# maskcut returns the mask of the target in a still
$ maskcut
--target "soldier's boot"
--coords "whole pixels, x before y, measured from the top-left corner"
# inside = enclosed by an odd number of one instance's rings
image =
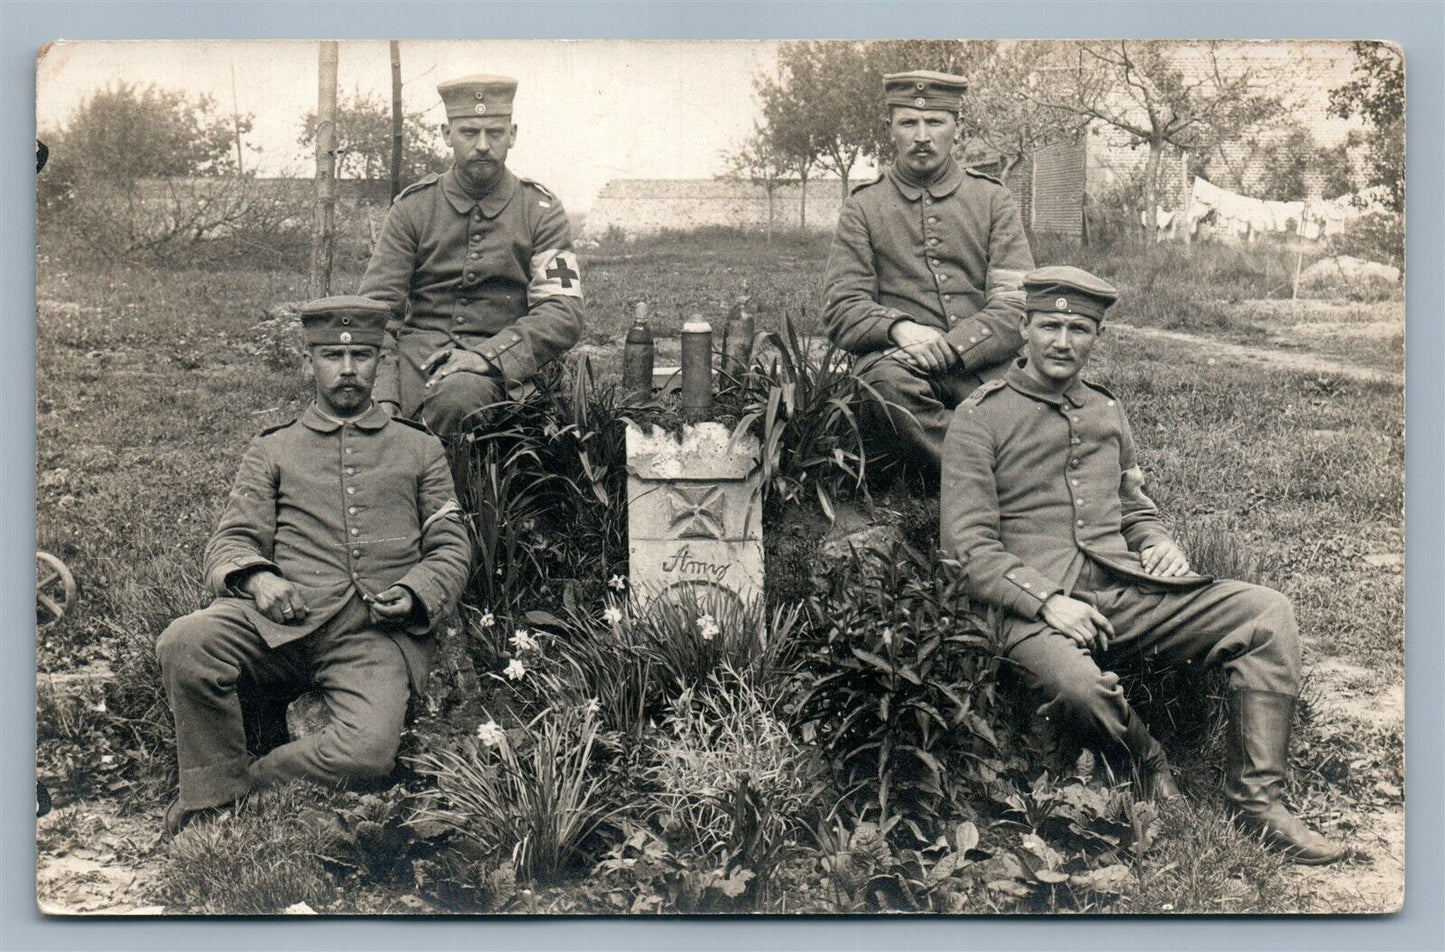
[[[1175,781],[1163,748],[1152,735],[1144,723],[1131,708],[1128,713],[1123,741],[1132,760],[1140,788],[1145,796],[1151,799],[1166,801],[1179,799],[1182,795]]]
[[[1295,700],[1294,696],[1257,690],[1236,690],[1230,694],[1225,796],[1236,826],[1247,832],[1262,836],[1266,844],[1300,865],[1321,865],[1337,861],[1347,853],[1347,846],[1333,842],[1310,829],[1281,803]]]

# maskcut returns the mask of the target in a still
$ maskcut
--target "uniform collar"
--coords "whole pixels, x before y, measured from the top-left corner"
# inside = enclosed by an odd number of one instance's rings
[[[324,433],[332,433],[348,422],[352,423],[360,429],[369,431],[381,429],[390,419],[390,413],[374,403],[370,409],[358,417],[343,421],[323,413],[312,403],[302,414],[300,419],[303,424],[317,432]]]
[[[1007,384],[1017,391],[1031,398],[1044,401],[1056,405],[1061,405],[1064,397],[1075,407],[1083,407],[1089,391],[1080,377],[1076,376],[1072,383],[1061,395],[1044,389],[1024,370],[1026,358],[1020,358],[1011,365],[1004,378]]]
[[[503,167],[501,180],[485,195],[479,199],[474,198],[465,191],[459,183],[455,169],[450,169],[440,177],[443,193],[457,212],[461,214],[469,214],[474,207],[479,207],[484,216],[491,218],[499,214],[508,204],[516,190],[519,180],[508,168]]]
[[[905,182],[896,170],[896,163],[889,166],[887,177],[904,197],[910,201],[917,201],[926,192],[936,199],[942,199],[956,191],[963,178],[962,167],[951,155],[940,176],[931,184],[925,187],[919,187]]]

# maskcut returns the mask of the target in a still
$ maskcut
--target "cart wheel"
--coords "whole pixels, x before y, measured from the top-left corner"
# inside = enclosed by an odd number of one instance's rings
[[[76,593],[76,583],[68,567],[59,558],[39,550],[36,554],[36,594],[37,630],[43,632],[54,626],[68,611],[75,599]]]

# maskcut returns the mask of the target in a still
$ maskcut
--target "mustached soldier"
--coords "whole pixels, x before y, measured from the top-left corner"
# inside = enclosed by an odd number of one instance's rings
[[[859,356],[854,369],[871,389],[864,406],[863,431],[870,450],[890,453],[936,475],[944,437],[954,408],[983,381],[1001,375],[1021,344],[1018,327],[1024,301],[1019,282],[1034,264],[1010,190],[991,177],[960,166],[951,153],[960,133],[957,115],[968,84],[963,77],[923,70],[884,76],[889,132],[898,158],[874,181],[857,188],[843,205],[828,259],[824,319],[829,336],[838,347]]]
[[[513,174],[505,164],[518,132],[511,113],[517,82],[507,77],[478,75],[443,83],[437,87],[448,114],[444,132],[454,163],[446,173],[427,176],[401,192],[389,213],[362,280],[358,294],[387,303],[393,314],[376,389],[376,400],[407,417],[420,418],[438,435],[449,439],[467,430],[477,409],[525,388],[539,368],[572,348],[581,334],[583,306],[581,275],[566,215],[558,198],[539,183]]]
[[[944,549],[962,562],[969,596],[1002,610],[1006,656],[1044,700],[1040,711],[1108,754],[1128,754],[1156,796],[1179,795],[1162,750],[1127,703],[1114,668],[1149,658],[1163,662],[1220,665],[1229,679],[1225,796],[1236,822],[1297,862],[1318,865],[1339,859],[1346,850],[1309,829],[1281,803],[1294,707],[1300,685],[1300,645],[1291,603],[1278,591],[1237,581],[1213,580],[1192,571],[1181,548],[1169,537],[1149,496],[1123,408],[1110,392],[1081,378],[1108,308],[1118,297],[1113,286],[1075,267],[1047,267],[1025,278],[1024,358],[962,402],[946,435],[941,485],[941,538]]]
[[[156,645],[176,729],[181,792],[166,814],[167,830],[175,833],[195,814],[226,804],[257,788],[300,778],[329,785],[384,777],[392,771],[410,691],[420,689],[427,673],[432,630],[454,610],[469,573],[470,548],[441,442],[418,425],[395,419],[371,400],[389,307],[364,298],[341,296],[310,302],[302,308],[306,370],[315,377],[315,402],[294,421],[262,432],[247,448],[217,530],[206,546],[204,574],[216,597],[210,606],[171,623]],[[300,690],[318,687],[330,714],[328,726],[254,760],[247,752],[242,717],[241,692]]]

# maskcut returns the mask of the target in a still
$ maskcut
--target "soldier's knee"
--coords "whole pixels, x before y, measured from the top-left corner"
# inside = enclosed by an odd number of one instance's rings
[[[332,768],[341,780],[368,780],[384,778],[393,771],[400,738],[386,738],[378,736],[363,736],[337,745],[332,761]]]
[[[211,628],[199,612],[175,620],[162,632],[155,645],[156,654],[164,675],[169,678],[184,680],[194,680],[214,671],[217,660],[208,649],[211,638]]]

